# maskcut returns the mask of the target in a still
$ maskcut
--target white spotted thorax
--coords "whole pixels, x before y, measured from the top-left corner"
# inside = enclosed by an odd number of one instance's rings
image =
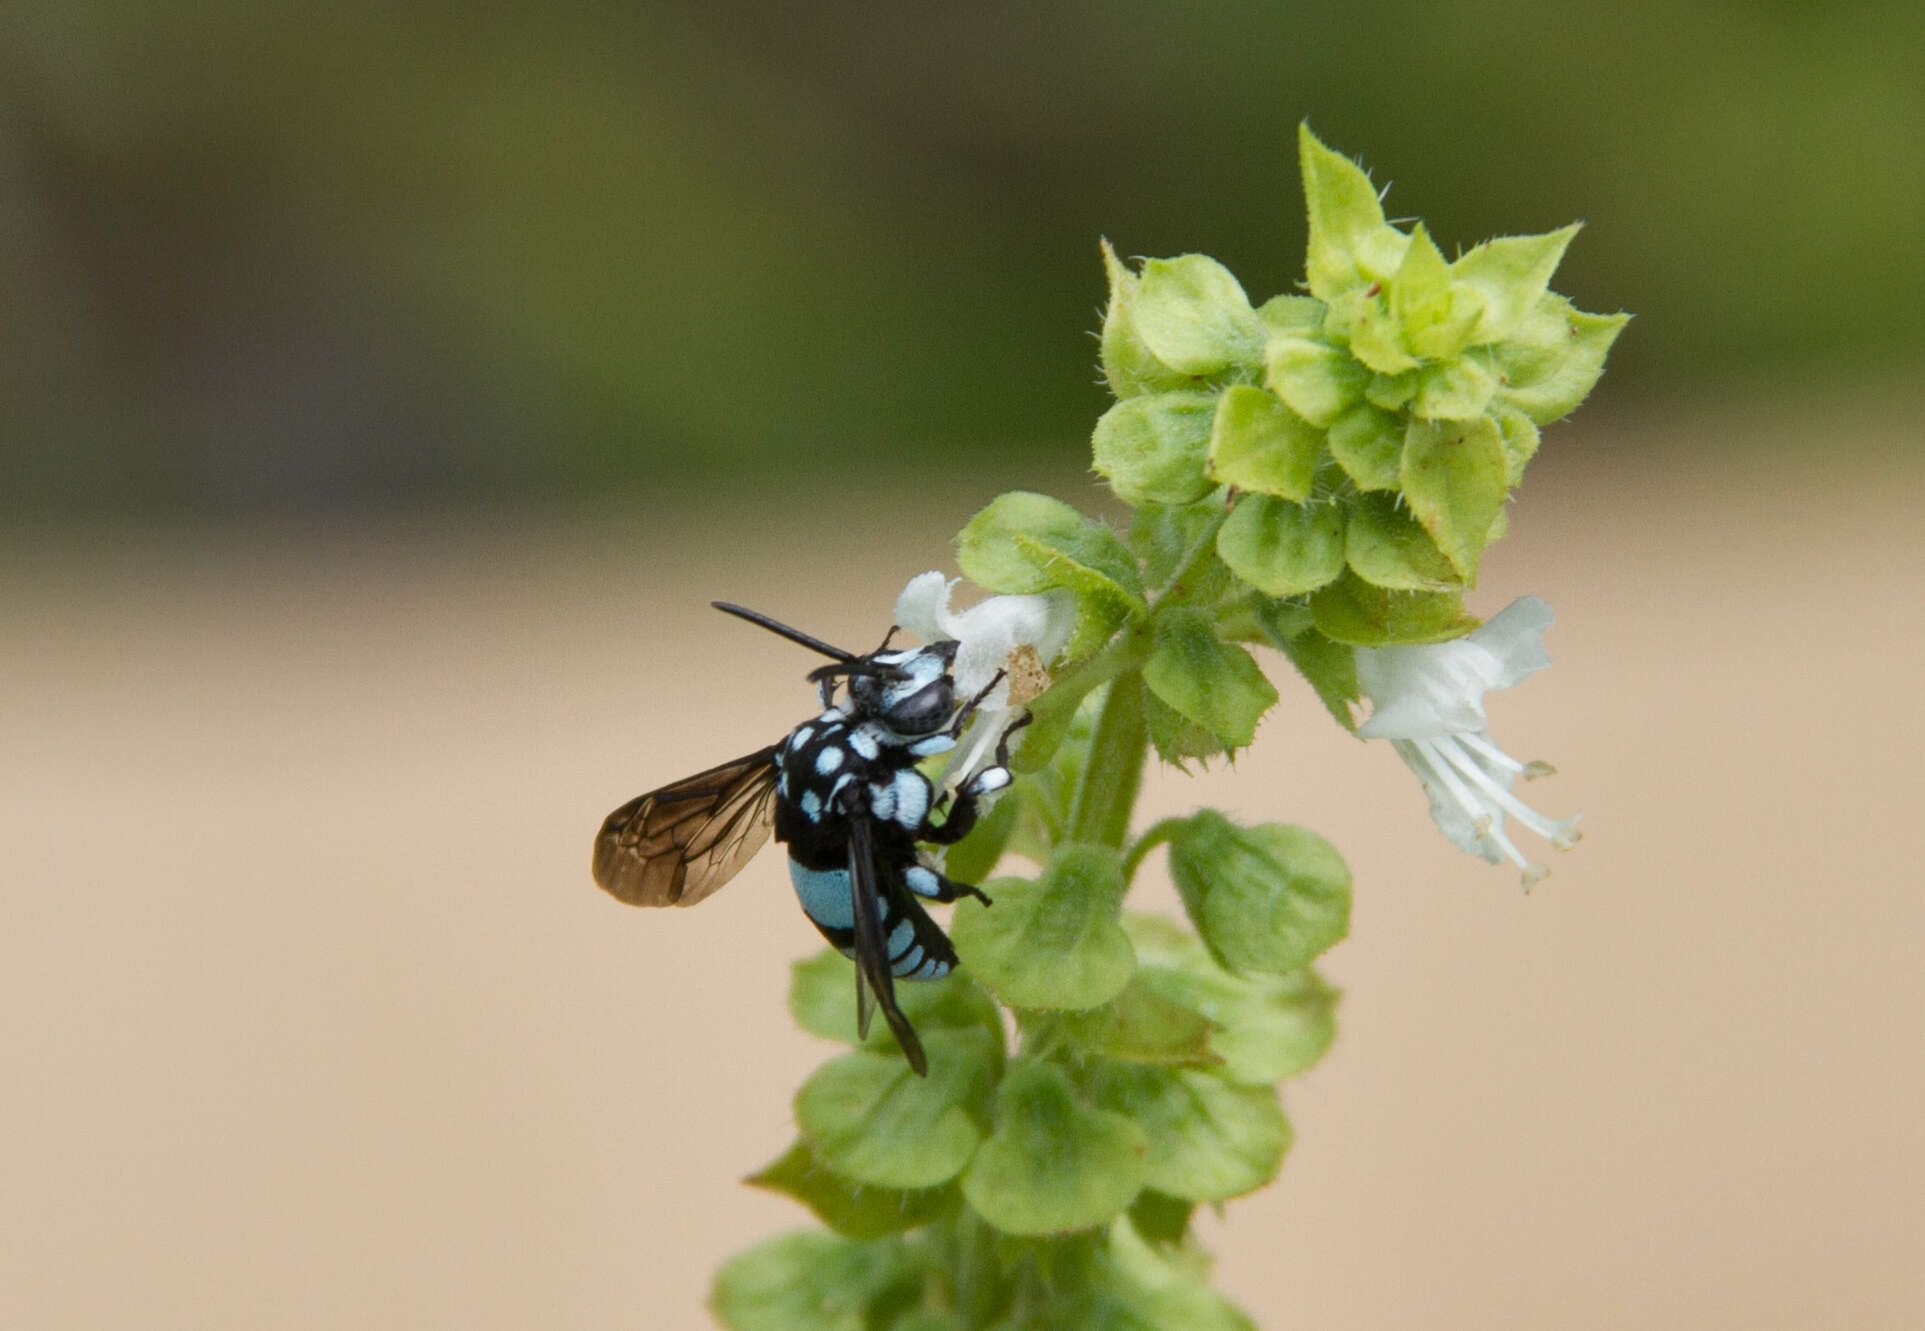
[[[1049,686],[1048,665],[1060,654],[1075,624],[1074,598],[1063,592],[992,596],[962,611],[952,611],[949,604],[956,582],[933,570],[913,577],[896,600],[894,622],[926,643],[956,642],[952,670],[958,701],[971,699],[1002,670],[1004,677],[984,699],[938,784],[949,788],[969,779],[992,759],[998,741],[1023,707]]]
[[[1517,780],[1549,775],[1555,770],[1542,762],[1519,763],[1494,744],[1487,727],[1483,696],[1489,691],[1510,687],[1551,663],[1541,637],[1555,618],[1549,606],[1538,597],[1519,598],[1470,635],[1448,643],[1356,649],[1358,688],[1372,702],[1372,714],[1356,731],[1363,738],[1386,738],[1423,784],[1433,821],[1453,844],[1494,864],[1509,860],[1520,868],[1526,889],[1549,875],[1547,867],[1524,856],[1504,828],[1507,815],[1561,851],[1577,843],[1580,814],[1554,820],[1529,807],[1510,793]]]

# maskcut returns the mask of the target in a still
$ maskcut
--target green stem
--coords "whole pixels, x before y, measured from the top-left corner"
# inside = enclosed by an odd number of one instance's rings
[[[1148,732],[1140,670],[1130,670],[1113,680],[1098,716],[1085,763],[1072,802],[1066,836],[1067,841],[1121,848],[1126,838],[1148,751]]]
[[[1180,817],[1162,819],[1154,824],[1132,845],[1125,858],[1123,869],[1126,884],[1132,882],[1135,874],[1147,854],[1157,846],[1171,840],[1188,819]]]

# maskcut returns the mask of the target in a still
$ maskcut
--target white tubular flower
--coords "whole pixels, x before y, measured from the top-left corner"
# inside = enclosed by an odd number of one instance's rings
[[[1484,708],[1485,692],[1510,687],[1551,663],[1541,637],[1555,618],[1549,606],[1537,597],[1521,597],[1467,637],[1446,643],[1356,649],[1358,686],[1373,704],[1372,716],[1356,732],[1365,738],[1387,738],[1424,785],[1433,821],[1453,844],[1494,864],[1508,859],[1520,868],[1526,889],[1549,874],[1545,865],[1527,859],[1505,831],[1506,814],[1560,850],[1576,844],[1581,813],[1555,821],[1529,807],[1510,793],[1517,779],[1550,775],[1554,769],[1542,762],[1521,763],[1505,754],[1490,738]]]
[[[1024,705],[1047,685],[1046,669],[1067,642],[1075,622],[1075,603],[1067,593],[992,596],[965,610],[952,612],[948,603],[956,583],[933,571],[913,577],[896,600],[894,622],[929,643],[954,640],[958,645],[952,668],[959,702],[973,698],[1001,671],[1007,672],[982,701],[964,741],[953,754],[942,784],[958,784],[990,761],[998,741]]]

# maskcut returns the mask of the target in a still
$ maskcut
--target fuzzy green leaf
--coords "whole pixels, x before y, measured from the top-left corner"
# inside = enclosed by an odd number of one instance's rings
[[[853,964],[834,949],[826,949],[793,964],[788,1003],[792,1016],[803,1029],[824,1038],[851,1044],[858,1044]],[[933,1027],[978,1028],[1000,1039],[1002,1027],[996,1003],[968,975],[954,973],[939,980],[907,982],[897,985],[898,1005],[919,1031]],[[873,1025],[865,1046],[879,1053],[892,1053],[897,1045],[884,1024]]]
[[[1177,608],[1162,613],[1152,654],[1143,669],[1143,678],[1150,691],[1165,704],[1218,739],[1228,749],[1248,746],[1264,712],[1275,702],[1278,694],[1245,648],[1219,639],[1208,617],[1193,609]]]
[[[1403,237],[1386,225],[1377,191],[1358,164],[1326,147],[1305,125],[1299,128],[1299,154],[1309,233],[1306,260],[1307,285],[1314,296],[1328,303],[1339,292],[1387,278],[1401,259]]]
[[[946,1188],[911,1190],[889,1189],[856,1184],[833,1172],[816,1158],[805,1141],[799,1139],[780,1157],[744,1182],[788,1197],[806,1207],[835,1232],[853,1239],[877,1238],[921,1226],[940,1213],[955,1194]]]
[[[1000,1064],[1000,1051],[983,1031],[955,1030],[924,1031],[922,1038],[929,1057],[929,1076],[917,1076],[903,1060],[869,1052],[851,1053],[824,1064],[810,1076],[795,1099],[795,1119],[814,1156],[847,1179],[880,1187],[910,1189],[933,1187],[955,1177],[971,1159],[980,1141],[986,1094]]]
[[[1398,328],[1400,344],[1422,360],[1456,357],[1468,343],[1478,310],[1472,301],[1457,302],[1453,289],[1450,267],[1421,222],[1414,228],[1397,273],[1390,285],[1390,310]]]
[[[1314,297],[1295,295],[1280,295],[1272,298],[1259,307],[1257,313],[1267,335],[1272,338],[1314,334],[1321,325],[1325,309],[1324,303]]]
[[[1412,415],[1429,420],[1469,421],[1482,414],[1497,390],[1498,382],[1496,375],[1472,355],[1426,367],[1417,374],[1417,389],[1409,404]]]
[[[1226,566],[1248,584],[1271,597],[1290,597],[1315,590],[1339,576],[1344,566],[1342,512],[1331,504],[1299,504],[1259,493],[1241,497],[1217,534],[1217,551]]]
[[[1127,984],[1135,966],[1134,954],[1117,920],[1124,887],[1119,853],[1104,846],[1060,845],[1038,880],[996,879],[985,886],[995,904],[989,908],[969,899],[960,904],[952,924],[951,937],[970,972],[1011,1007],[1082,1011],[1111,1001]]]
[[[1020,1317],[997,1325],[992,1331],[1082,1331],[1086,1328],[1104,1331],[1257,1331],[1252,1321],[1208,1286],[1197,1253],[1178,1250],[1167,1259],[1142,1239],[1132,1224],[1121,1221],[1110,1228],[1109,1242],[1085,1277],[1051,1286],[1046,1281]]]
[[[1118,399],[1186,387],[1192,382],[1189,375],[1161,363],[1146,344],[1136,326],[1140,281],[1105,239],[1101,248],[1110,289],[1101,338],[1101,360],[1105,381]]]
[[[1327,442],[1332,456],[1360,490],[1396,490],[1400,484],[1400,464],[1407,424],[1399,414],[1368,403],[1359,403],[1337,418],[1328,429]]]
[[[1202,1070],[1111,1064],[1099,1067],[1091,1089],[1095,1104],[1136,1121],[1150,1147],[1144,1184],[1172,1197],[1197,1202],[1224,1201],[1253,1191],[1275,1178],[1292,1135],[1272,1087],[1238,1087]]]
[[[1215,488],[1207,473],[1208,450],[1216,406],[1216,394],[1204,392],[1171,392],[1126,399],[1115,404],[1099,419],[1092,438],[1093,468],[1107,479],[1119,497],[1132,505],[1149,501],[1174,504],[1191,504]]]
[[[1320,340],[1305,336],[1273,336],[1266,347],[1264,384],[1303,419],[1320,428],[1327,428],[1346,410],[1361,401],[1372,372],[1343,351]]]
[[[1479,620],[1463,611],[1461,593],[1403,592],[1375,587],[1348,573],[1312,596],[1310,605],[1317,628],[1334,641],[1360,646],[1439,642],[1454,639],[1477,627]]]
[[[1202,255],[1190,254],[1171,259],[1151,259],[1142,266],[1133,306],[1135,330],[1147,349],[1162,364],[1189,376],[1206,377],[1234,368],[1255,369],[1260,362],[1265,330],[1239,282],[1221,263]]]
[[[1040,494],[1017,491],[1003,494],[973,517],[958,536],[958,562],[966,576],[990,592],[1033,593],[1064,586],[1081,595],[1101,595],[1138,608],[1143,602],[1136,561],[1116,534],[1100,522],[1089,520],[1068,504]]]
[[[1554,232],[1541,235],[1499,237],[1483,243],[1462,255],[1451,265],[1451,277],[1460,289],[1469,293],[1479,313],[1471,341],[1476,344],[1488,344],[1509,338],[1546,293],[1551,277],[1582,224],[1573,224]]]
[[[917,1267],[908,1250],[896,1238],[857,1242],[815,1229],[779,1235],[729,1259],[718,1272],[709,1299],[710,1310],[728,1331],[870,1331],[870,1308],[917,1278]]]
[[[1354,731],[1356,723],[1352,717],[1349,704],[1361,698],[1356,673],[1354,649],[1349,645],[1333,641],[1308,622],[1294,632],[1282,632],[1275,615],[1266,617],[1265,626],[1270,642],[1285,654],[1302,677],[1310,684],[1334,719],[1347,730]],[[1309,620],[1308,608],[1300,608],[1305,620]]]
[[[1137,983],[1175,1004],[1204,1015],[1213,1027],[1209,1048],[1221,1060],[1215,1072],[1237,1085],[1268,1086],[1308,1069],[1327,1051],[1335,1037],[1335,1010],[1340,994],[1308,968],[1282,975],[1236,974],[1221,967],[1196,937],[1158,917],[1130,914],[1124,921],[1142,962]]]
[[[1493,523],[1508,497],[1509,464],[1498,429],[1487,417],[1467,422],[1412,421],[1408,431],[1401,466],[1402,490],[1413,515],[1468,584],[1474,582],[1478,563]]]
[[[1353,289],[1332,298],[1325,322],[1326,332],[1345,343],[1354,358],[1379,375],[1398,375],[1418,367],[1420,363],[1403,343],[1402,333],[1392,309],[1389,295],[1378,285]]]
[[[1596,384],[1611,346],[1631,316],[1624,314],[1604,316],[1581,313],[1562,297],[1547,292],[1511,335],[1492,349],[1493,364],[1502,381],[1497,400],[1520,410],[1538,425],[1548,424],[1574,411]]]
[[[1126,1117],[1094,1108],[1078,1097],[1061,1067],[1043,1062],[1024,1067],[1010,1075],[998,1094],[996,1128],[972,1161],[962,1183],[965,1199],[991,1225],[1009,1234],[1037,1236],[1087,1229],[1110,1222],[1130,1204],[1143,1184],[1149,1149],[1140,1129]]]
[[[1527,465],[1536,454],[1540,441],[1539,426],[1520,409],[1499,403],[1492,409],[1491,416],[1499,431],[1507,459],[1509,485],[1514,488],[1520,483]],[[1498,538],[1493,533],[1492,542]]]
[[[1381,494],[1360,495],[1348,512],[1345,536],[1345,554],[1348,565],[1362,579],[1378,587],[1405,590],[1446,591],[1461,589],[1464,579],[1409,512],[1399,507],[1394,496]]]
[[[1193,759],[1208,760],[1226,753],[1225,745],[1216,736],[1164,703],[1152,693],[1145,691],[1144,696],[1145,715],[1151,742],[1160,760],[1187,772],[1187,761]]]
[[[1322,432],[1289,409],[1270,392],[1252,385],[1233,385],[1221,394],[1214,417],[1208,467],[1213,480],[1242,489],[1299,501],[1309,496],[1322,443]]]
[[[1210,527],[1216,516],[1209,508],[1193,505],[1174,506],[1146,503],[1135,508],[1128,536],[1128,546],[1142,562],[1143,576],[1148,585],[1159,587],[1167,583]]]
[[[1219,1061],[1209,1048],[1213,1026],[1200,1012],[1170,1000],[1134,979],[1111,1003],[1085,1013],[1073,1014],[1063,1020],[1064,1030],[1073,1043],[1086,1054],[1110,1060],[1172,1066],[1207,1066]]]
[[[1299,969],[1347,935],[1351,900],[1349,870],[1329,842],[1309,830],[1280,823],[1241,827],[1214,811],[1205,809],[1187,820],[1170,840],[1169,867],[1189,916],[1206,946],[1223,966],[1241,973],[1281,974]]]

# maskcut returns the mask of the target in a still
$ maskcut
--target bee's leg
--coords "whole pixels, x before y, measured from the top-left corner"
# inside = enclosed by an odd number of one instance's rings
[[[917,864],[905,868],[902,873],[902,881],[912,892],[926,899],[941,903],[951,902],[965,895],[973,896],[985,905],[991,904],[991,899],[977,887],[957,882],[930,868]]]
[[[952,844],[968,834],[979,818],[981,798],[1006,788],[1014,778],[1008,767],[1010,735],[1034,720],[1028,712],[1006,728],[997,743],[994,763],[974,773],[956,789],[954,804],[941,826],[933,825],[927,817],[915,836],[917,840],[945,845]]]

